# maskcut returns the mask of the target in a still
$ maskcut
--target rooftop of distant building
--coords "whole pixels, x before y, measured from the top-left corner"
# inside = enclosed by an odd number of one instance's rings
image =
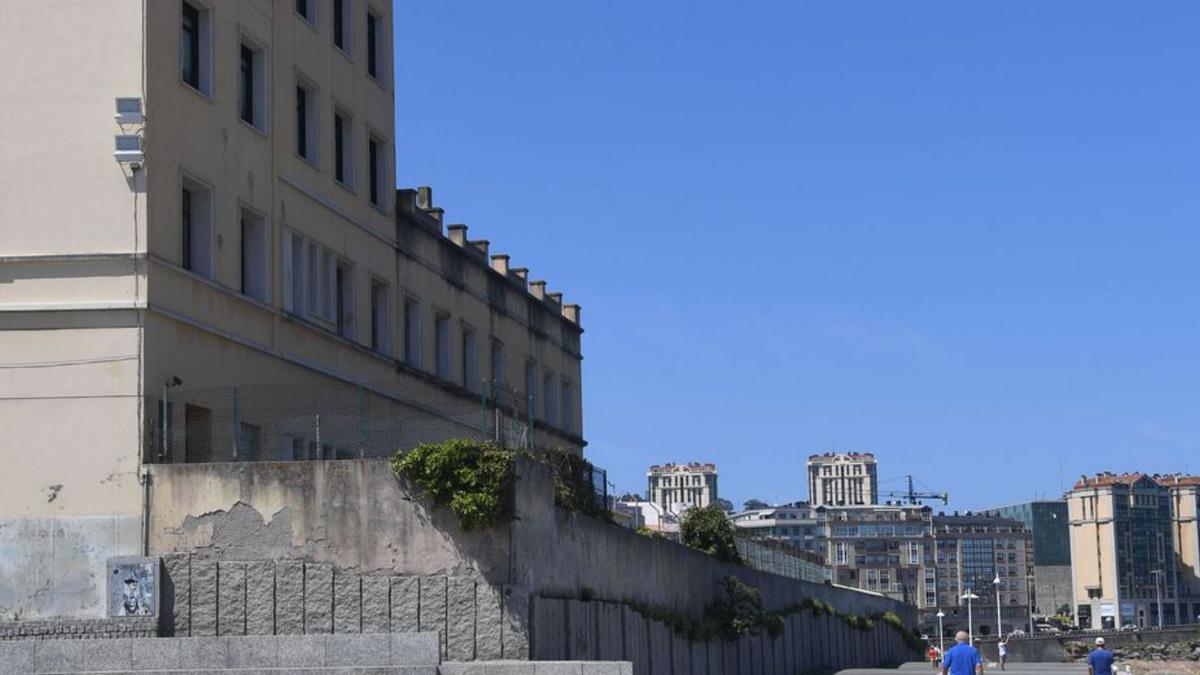
[[[648,473],[690,473],[697,472],[704,473],[708,472],[715,473],[717,470],[715,464],[711,463],[690,462],[685,464],[680,464],[672,463],[651,465]]]
[[[840,453],[829,452],[821,454],[811,454],[808,459],[809,462],[832,461],[844,461],[848,460],[859,461],[875,461],[875,457],[873,453],[860,453],[856,452]]]
[[[1130,486],[1145,477],[1163,487],[1184,486],[1200,486],[1200,476],[1179,474],[1148,474],[1141,472],[1116,473],[1112,472],[1101,472],[1091,476],[1081,476],[1074,486],[1075,490],[1119,485]]]

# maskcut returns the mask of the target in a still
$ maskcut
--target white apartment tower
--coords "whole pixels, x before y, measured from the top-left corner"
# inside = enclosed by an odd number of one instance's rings
[[[365,457],[359,438],[377,431],[399,405],[420,411],[429,422],[405,427],[458,433],[455,420],[475,420],[482,400],[509,389],[506,409],[535,428],[541,444],[582,450],[580,312],[503,255],[490,255],[487,240],[469,240],[464,225],[445,225],[428,189],[395,191],[393,0],[0,0],[0,309],[0,476],[0,619],[102,616],[105,558],[147,553],[144,463]],[[304,406],[331,406],[340,399],[352,403],[314,425]]]
[[[678,464],[652,465],[647,473],[648,485],[648,501],[659,505],[665,512],[679,514],[688,509],[696,507],[707,507],[718,499],[717,484],[717,471],[714,464],[693,462],[686,464]]]
[[[872,453],[826,453],[810,455],[807,461],[809,500],[813,506],[853,506],[874,505],[878,503],[877,463]]]

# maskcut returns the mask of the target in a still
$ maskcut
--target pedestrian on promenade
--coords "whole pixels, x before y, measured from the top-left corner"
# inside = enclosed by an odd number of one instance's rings
[[[1095,648],[1089,655],[1087,661],[1089,675],[1111,675],[1113,671],[1115,657],[1111,651],[1105,649],[1105,640],[1102,636],[1095,639]]]
[[[983,663],[977,648],[968,643],[969,637],[967,631],[958,631],[955,637],[957,644],[945,652],[942,663],[942,675],[983,675]]]
[[[1005,670],[1006,661],[1008,653],[1008,647],[1006,638],[1001,637],[998,646],[998,657],[1001,671]]]
[[[940,662],[940,655],[936,646],[930,645],[927,653],[927,657],[931,661],[932,669],[936,672],[940,667],[939,660]]]

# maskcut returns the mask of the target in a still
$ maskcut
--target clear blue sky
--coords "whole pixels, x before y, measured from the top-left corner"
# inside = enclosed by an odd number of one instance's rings
[[[760,0],[750,3],[667,0],[649,2],[397,1],[398,182],[431,185],[450,222],[461,222],[583,307],[586,454],[623,490],[645,490],[645,469],[652,462],[703,460],[717,463],[723,497],[780,501],[805,497],[804,460],[809,453],[837,449],[875,452],[884,480],[913,472],[924,486],[952,492],[952,508],[969,509],[1058,493],[1062,482],[1096,470],[1200,471],[1200,87],[1200,3],[1189,1],[936,2]]]

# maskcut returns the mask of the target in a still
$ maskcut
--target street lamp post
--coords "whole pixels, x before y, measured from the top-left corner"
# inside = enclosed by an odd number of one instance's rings
[[[1003,634],[1001,616],[1001,609],[1002,609],[1000,592],[1001,588],[1001,581],[997,573],[992,583],[994,584],[996,592],[996,602],[997,624],[996,634],[998,640],[1002,640]]]
[[[1163,628],[1163,608],[1161,590],[1161,580],[1163,574],[1163,570],[1151,570],[1150,573],[1155,581],[1157,608],[1157,615],[1158,628]]]
[[[968,626],[969,644],[974,644],[973,633],[973,625],[972,602],[980,597],[969,590],[960,598],[967,601],[968,607]]]
[[[943,626],[943,621],[945,614],[940,608],[937,613],[939,632],[939,647],[940,653],[944,656],[945,652],[944,647],[944,638],[945,634]]]
[[[1027,587],[1027,601],[1029,620],[1029,635],[1034,635],[1034,609],[1032,603],[1032,595],[1033,583],[1035,579],[1034,575],[1026,575]]]

